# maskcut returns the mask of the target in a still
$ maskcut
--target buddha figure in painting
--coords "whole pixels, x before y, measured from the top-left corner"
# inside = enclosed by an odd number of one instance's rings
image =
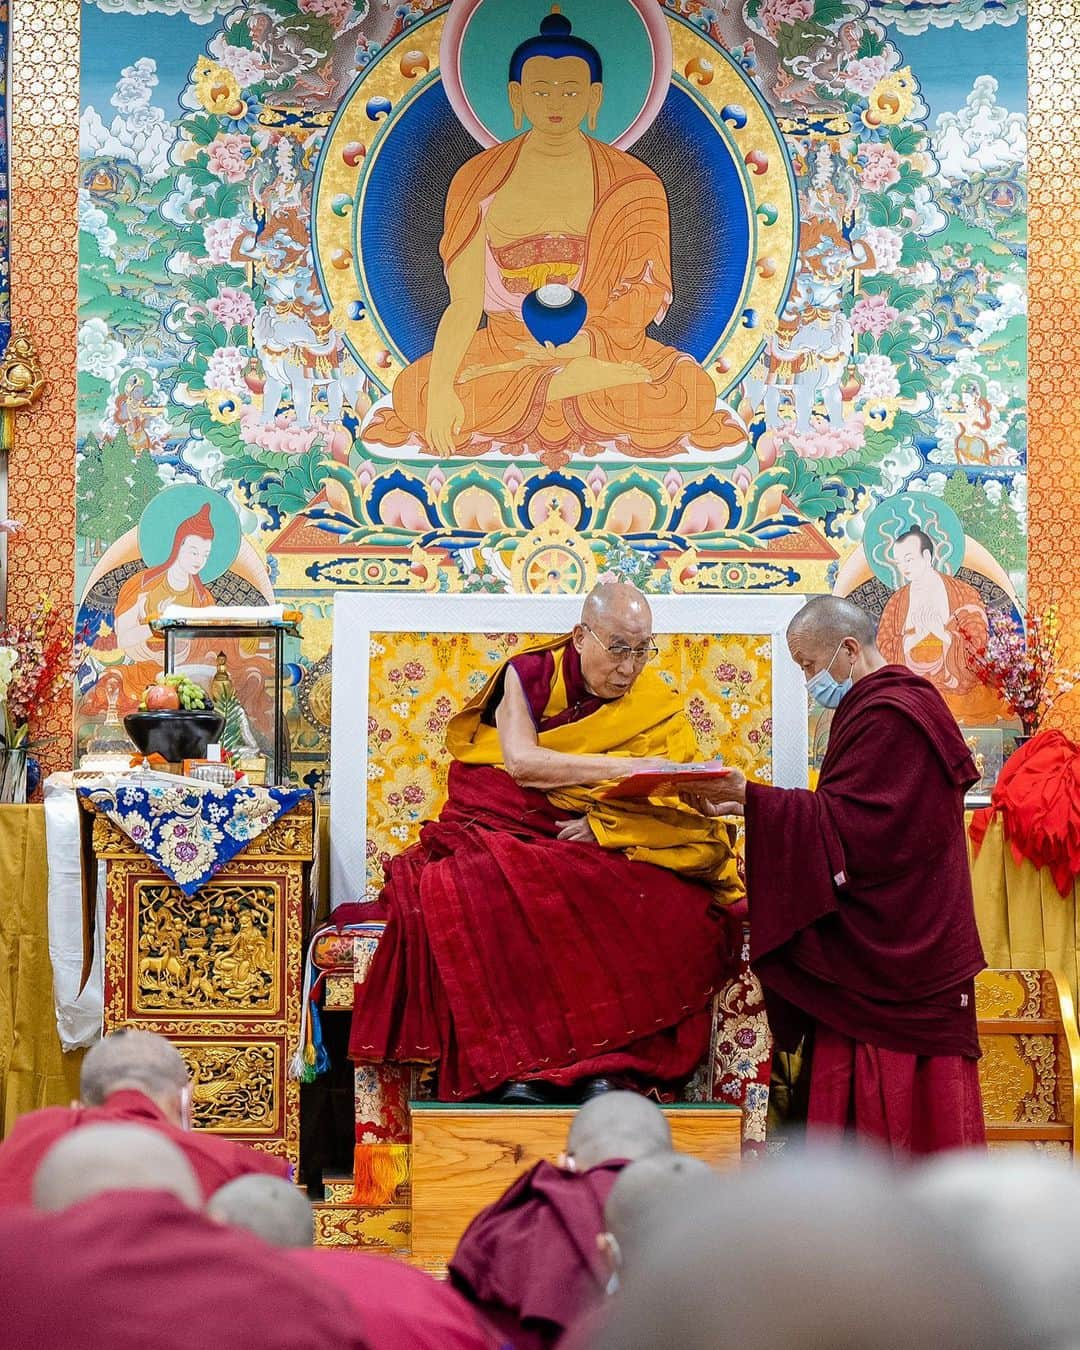
[[[448,192],[441,252],[451,299],[437,329],[433,350],[404,370],[393,386],[392,406],[376,412],[364,438],[390,447],[417,446],[440,456],[477,455],[492,450],[535,455],[550,466],[562,465],[573,454],[613,450],[639,458],[664,457],[689,448],[710,451],[744,442],[746,429],[720,404],[710,375],[691,357],[647,336],[647,325],[662,321],[672,301],[669,208],[663,184],[643,162],[586,134],[594,128],[603,96],[602,57],[556,10],[541,23],[541,32],[516,48],[509,66],[509,97],[519,135],[470,159],[457,173]],[[548,341],[530,316],[547,305],[580,316],[576,331]]]

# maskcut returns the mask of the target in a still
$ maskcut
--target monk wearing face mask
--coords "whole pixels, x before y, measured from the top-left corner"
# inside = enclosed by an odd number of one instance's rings
[[[734,769],[700,806],[717,814],[744,810],[752,966],[763,982],[776,1043],[783,1049],[812,1045],[807,1129],[869,1137],[902,1155],[982,1144],[985,1138],[978,1078],[974,977],[985,965],[975,921],[963,823],[964,793],[978,778],[969,750],[942,697],[931,683],[902,666],[888,665],[878,649],[873,619],[849,600],[824,595],[809,602],[788,627],[788,646],[817,702],[836,710],[816,792],[750,783]]]

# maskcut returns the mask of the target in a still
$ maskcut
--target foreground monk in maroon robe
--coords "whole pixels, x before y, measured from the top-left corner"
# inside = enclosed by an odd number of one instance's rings
[[[818,701],[837,709],[816,792],[748,784],[738,771],[730,772],[725,798],[745,806],[752,965],[765,989],[774,1036],[783,1048],[793,1048],[808,1030],[813,1040],[808,1129],[846,1130],[881,1141],[899,1155],[983,1144],[985,1138],[978,1077],[974,976],[985,964],[975,921],[963,823],[964,793],[978,778],[969,750],[941,696],[927,680],[884,661],[876,646],[873,621],[850,601],[824,596],[813,599],[788,626],[788,645]]]
[[[143,1031],[117,1031],[89,1049],[79,1073],[81,1104],[69,1108],[51,1107],[22,1115],[0,1145],[0,1205],[29,1204],[31,1176],[52,1145],[71,1131],[93,1124],[128,1122],[149,1126],[176,1143],[193,1167],[205,1197],[235,1177],[258,1171],[287,1177],[290,1169],[285,1161],[213,1135],[189,1130],[191,1087],[187,1067],[174,1046],[162,1037]]]
[[[449,1279],[518,1350],[544,1350],[555,1345],[568,1328],[590,1313],[602,1299],[612,1272],[600,1248],[606,1202],[623,1169],[641,1159],[672,1154],[672,1138],[668,1121],[656,1105],[635,1093],[611,1092],[587,1102],[575,1116],[568,1136],[564,1168],[542,1161],[518,1178],[499,1199],[475,1217],[461,1239],[449,1265]]]
[[[632,586],[608,583],[592,592],[572,633],[507,661],[448,728],[449,798],[438,820],[424,825],[419,842],[390,863],[379,905],[336,910],[340,921],[388,915],[389,922],[354,1004],[349,1054],[356,1060],[437,1063],[440,1100],[476,1097],[509,1084],[503,1101],[546,1100],[542,1087],[590,1091],[624,1078],[671,1093],[699,1064],[709,1039],[709,997],[730,966],[737,927],[719,907],[743,895],[727,826],[674,799],[661,803],[604,799],[602,786],[639,771],[698,759],[697,743],[678,695],[648,662],[655,653],[650,606]]]
[[[377,1342],[365,1338],[354,1311],[334,1287],[322,1288],[293,1268],[288,1258],[252,1237],[225,1229],[196,1213],[201,1191],[188,1161],[158,1130],[132,1125],[96,1125],[73,1132],[58,1143],[43,1160],[34,1187],[38,1213],[16,1206],[0,1212],[0,1343],[8,1350],[199,1350],[376,1350]]]
[[[294,1266],[308,1275],[312,1288],[333,1287],[343,1293],[355,1310],[368,1342],[379,1350],[497,1350],[503,1344],[468,1303],[446,1283],[395,1258],[367,1252],[313,1246],[313,1211],[305,1195],[292,1183],[268,1176],[247,1176],[230,1183],[212,1198],[206,1212],[220,1223],[252,1232],[269,1244],[289,1250]]]

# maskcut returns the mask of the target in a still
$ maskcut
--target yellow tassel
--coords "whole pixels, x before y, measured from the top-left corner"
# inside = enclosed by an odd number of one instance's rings
[[[409,1148],[404,1143],[356,1144],[354,1154],[354,1190],[349,1203],[365,1206],[380,1206],[389,1205],[398,1189],[409,1178]]]

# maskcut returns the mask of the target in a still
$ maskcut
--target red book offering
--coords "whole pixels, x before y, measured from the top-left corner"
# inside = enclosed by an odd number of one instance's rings
[[[696,784],[721,781],[729,776],[730,770],[724,767],[721,761],[715,760],[700,764],[687,764],[668,770],[634,774],[611,785],[600,794],[604,799],[641,798],[677,795],[681,789],[692,789]]]

